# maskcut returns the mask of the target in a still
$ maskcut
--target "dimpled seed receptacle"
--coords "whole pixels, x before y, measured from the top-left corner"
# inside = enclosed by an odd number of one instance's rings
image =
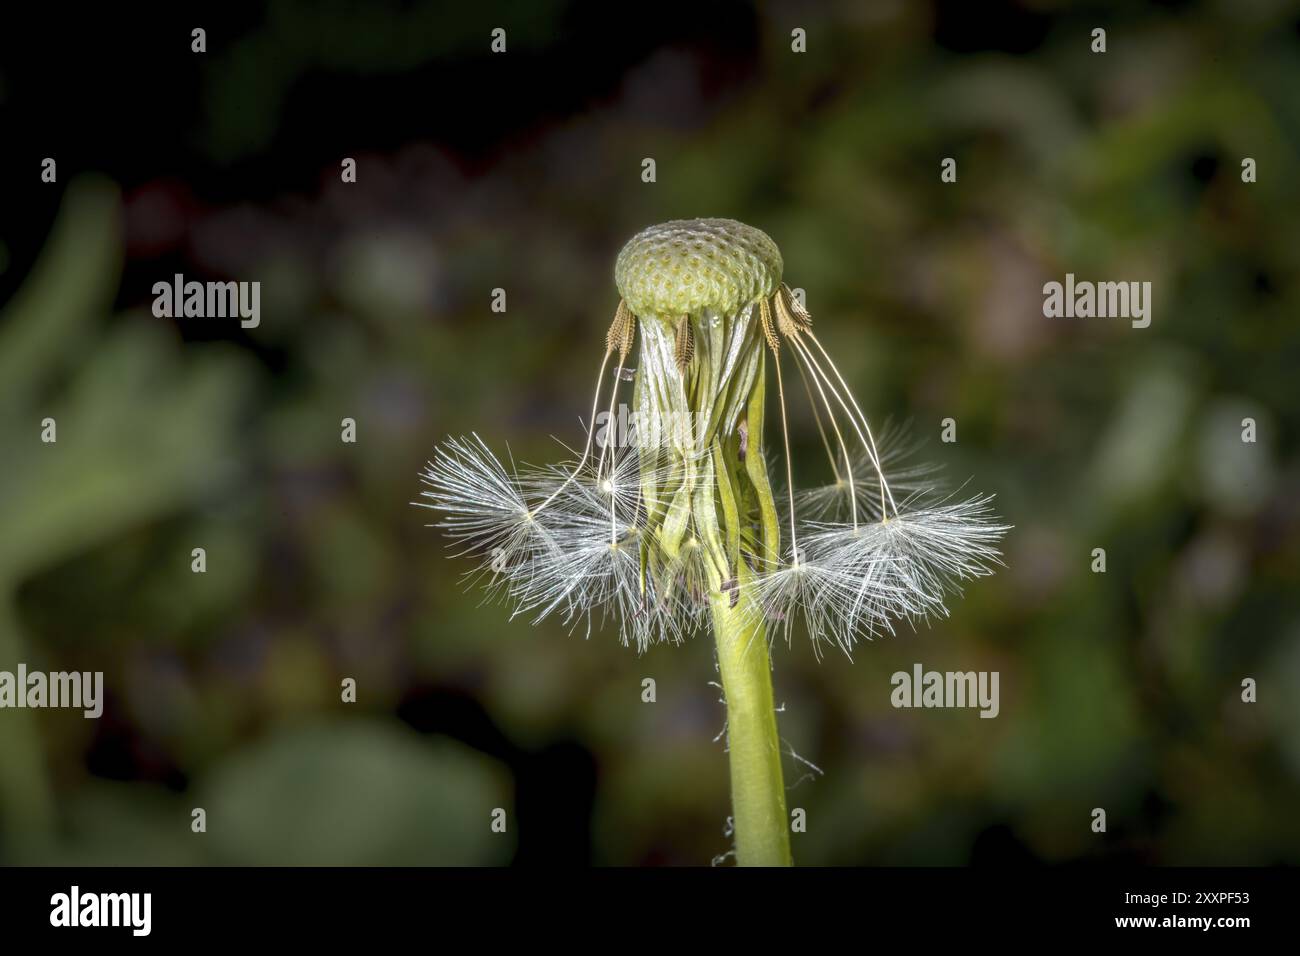
[[[637,317],[697,315],[707,308],[725,315],[734,315],[751,302],[771,296],[782,281],[783,259],[774,241],[762,231],[731,219],[694,219],[672,221],[649,227],[630,239],[618,256],[615,267],[615,282],[630,311]]]

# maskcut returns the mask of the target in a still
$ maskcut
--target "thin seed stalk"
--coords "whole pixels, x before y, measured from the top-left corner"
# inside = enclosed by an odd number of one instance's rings
[[[727,734],[731,782],[736,862],[742,866],[788,866],[792,864],[781,760],[781,752],[775,710],[768,645],[762,619],[747,597],[749,589],[743,586],[748,573],[742,561],[740,568],[740,599],[733,608],[729,592],[716,593],[710,598],[720,672],[727,708]]]

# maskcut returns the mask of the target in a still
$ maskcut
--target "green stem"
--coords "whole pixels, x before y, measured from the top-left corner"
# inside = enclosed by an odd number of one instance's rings
[[[740,600],[732,607],[732,591],[726,590],[712,596],[712,611],[720,671],[727,708],[727,734],[732,790],[733,819],[737,864],[744,866],[790,866],[791,859],[780,749],[767,640],[761,615],[748,597],[749,589],[744,586],[748,573],[742,561],[740,568]]]

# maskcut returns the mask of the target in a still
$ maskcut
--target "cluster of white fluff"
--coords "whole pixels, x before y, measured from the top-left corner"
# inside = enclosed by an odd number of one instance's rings
[[[690,530],[671,561],[659,551],[654,530],[664,516],[648,514],[642,490],[680,480],[682,462],[647,465],[633,448],[546,466],[505,465],[477,435],[445,441],[423,471],[422,506],[434,509],[455,553],[476,556],[468,578],[536,622],[553,615],[585,633],[607,626],[616,628],[623,643],[643,649],[658,641],[680,642],[706,624],[708,611],[710,556]],[[750,571],[735,597],[768,625],[768,633],[789,639],[799,626],[819,649],[828,642],[848,652],[857,640],[892,631],[897,621],[915,622],[946,613],[946,600],[963,582],[990,573],[999,562],[998,542],[1008,528],[996,520],[989,496],[955,500],[942,494],[929,469],[908,465],[896,436],[879,444],[879,461],[898,500],[883,519],[860,489],[870,488],[877,469],[870,457],[857,464],[857,516],[845,517],[847,481],[794,495],[796,541],[778,568],[766,567],[756,553],[744,556]],[[696,469],[696,480],[708,481],[709,469]]]
[[[473,555],[478,561],[467,574],[470,583],[483,586],[490,596],[504,597],[513,607],[512,616],[526,615],[536,623],[554,614],[572,628],[584,627],[587,633],[606,625],[617,626],[623,643],[643,649],[657,640],[682,640],[681,616],[667,597],[655,594],[655,583],[641,574],[641,542],[647,518],[641,495],[641,481],[661,478],[653,472],[643,475],[638,454],[625,450],[591,460],[538,466],[503,463],[477,435],[446,440],[420,476],[426,487],[418,504],[440,512],[439,526],[458,555]]]
[[[991,573],[1000,560],[997,544],[1008,527],[997,522],[988,496],[952,501],[923,494],[911,496],[898,513],[866,523],[809,521],[802,524],[797,552],[782,567],[760,574],[754,582],[755,604],[764,616],[782,622],[782,632],[788,639],[793,621],[799,618],[817,649],[825,642],[836,644],[847,653],[859,639],[869,639],[881,632],[893,633],[896,621],[916,622],[947,614],[946,597],[960,591],[961,583]]]

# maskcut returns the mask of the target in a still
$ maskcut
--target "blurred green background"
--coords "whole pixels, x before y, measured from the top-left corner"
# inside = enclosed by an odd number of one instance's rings
[[[606,632],[588,640],[481,605],[416,500],[419,470],[440,437],[472,431],[523,460],[545,461],[576,440],[614,305],[613,260],[626,238],[649,223],[692,216],[733,216],[768,231],[869,416],[906,421],[951,478],[992,494],[1009,524],[1004,571],[970,586],[947,620],[818,663],[806,642],[774,650],[782,737],[821,773],[790,759],[788,803],[808,813],[792,848],[798,864],[1004,864],[1103,860],[1167,864],[1300,863],[1300,325],[1297,153],[1300,142],[1300,8],[1283,2],[667,4],[630,16],[615,5],[547,1],[509,6],[268,4],[222,22],[210,11],[127,25],[108,20],[72,39],[63,86],[42,86],[38,67],[54,42],[37,31],[4,39],[0,96],[11,138],[0,228],[0,669],[103,670],[109,700],[98,722],[69,711],[0,711],[0,862],[126,864],[704,864],[727,850],[728,780],[711,647],[704,640],[636,655]],[[889,675],[920,661],[929,669],[1000,671],[1001,715],[891,709]],[[173,276],[261,281],[262,324],[152,317],[150,287]],[[1153,323],[1042,317],[1042,286],[1070,272],[1081,279],[1152,281]],[[800,485],[825,480],[811,416],[793,402]],[[207,23],[208,52],[190,53],[190,27]],[[58,183],[38,181],[44,155],[58,156]],[[358,182],[340,183],[342,157],[358,159]],[[940,183],[942,158],[957,158],[958,183]],[[507,29],[508,53],[488,52],[495,26]],[[1258,704],[1239,701],[1244,677],[1258,681]],[[1107,809],[1108,833],[1091,832],[1091,808]],[[57,444],[39,441],[44,417],[57,419]],[[207,810],[207,833],[191,833],[191,808]],[[938,441],[942,419],[956,419],[957,443]],[[507,809],[507,834],[489,832],[495,807]],[[342,418],[357,420],[357,443],[340,442]],[[1089,51],[1094,27],[1107,29],[1107,53]],[[358,681],[357,703],[339,701],[344,677]],[[207,549],[207,573],[190,572],[194,547]],[[1258,422],[1258,442],[1240,441],[1244,417]],[[807,30],[807,53],[791,52],[792,29]],[[657,182],[641,182],[642,158],[656,159]],[[1241,182],[1244,157],[1258,162],[1258,182]],[[640,702],[645,677],[657,681],[657,703]],[[1089,570],[1096,547],[1107,550],[1106,574]],[[496,287],[509,296],[505,315],[489,309]]]

